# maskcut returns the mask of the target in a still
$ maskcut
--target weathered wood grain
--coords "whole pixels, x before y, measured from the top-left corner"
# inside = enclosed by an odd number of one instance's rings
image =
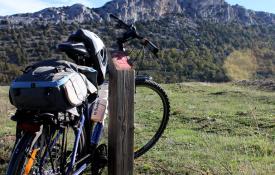
[[[108,175],[132,175],[133,173],[134,150],[133,146],[134,142],[134,94],[135,80],[134,70],[129,66],[125,66],[125,62],[122,62],[123,66],[120,65],[121,61],[120,57],[116,57],[110,61],[110,71],[109,94],[109,103],[110,117],[108,129]]]

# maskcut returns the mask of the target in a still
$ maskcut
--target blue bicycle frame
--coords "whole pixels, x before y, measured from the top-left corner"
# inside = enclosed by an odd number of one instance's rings
[[[79,144],[83,130],[84,129],[92,129],[90,128],[85,128],[85,121],[89,121],[89,118],[90,114],[87,106],[86,112],[83,112],[81,116],[80,115],[79,127],[75,130],[74,134],[75,136],[73,148],[73,151],[71,155],[71,160],[69,164],[68,168],[65,174],[68,175],[72,174],[76,175],[80,174],[87,169],[88,165],[90,162],[92,154],[91,153],[87,153],[87,155],[83,157],[79,163],[82,165],[76,170],[74,170],[76,166],[78,163],[76,163],[77,152],[78,150]],[[103,123],[98,122],[97,124],[96,122],[90,139],[86,138],[87,140],[85,141],[90,141],[89,145],[85,145],[85,146],[89,146],[92,148],[96,148],[100,140],[103,130]],[[64,131],[62,129],[58,129],[58,132],[51,143],[48,149],[51,150]],[[49,152],[47,151],[46,155],[44,155],[40,162],[41,166],[43,163],[48,156],[49,156]],[[41,168],[40,170],[40,174],[41,172]],[[56,132],[56,131],[57,130],[53,131]]]

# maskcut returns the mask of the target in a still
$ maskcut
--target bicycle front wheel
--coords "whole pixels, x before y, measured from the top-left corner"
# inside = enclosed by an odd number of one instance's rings
[[[135,146],[134,158],[138,158],[152,148],[157,142],[162,135],[167,125],[169,120],[170,110],[170,105],[168,97],[166,93],[162,87],[154,81],[150,80],[136,80],[135,106],[135,122],[134,124],[135,128],[134,133],[135,139],[135,143],[134,148]]]

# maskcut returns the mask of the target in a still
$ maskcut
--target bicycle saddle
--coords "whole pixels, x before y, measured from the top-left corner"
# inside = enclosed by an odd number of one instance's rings
[[[75,59],[75,57],[80,56],[84,57],[88,57],[90,56],[84,44],[85,43],[80,42],[78,43],[68,42],[64,42],[66,43],[59,44],[58,47],[59,50],[66,53],[70,58]]]

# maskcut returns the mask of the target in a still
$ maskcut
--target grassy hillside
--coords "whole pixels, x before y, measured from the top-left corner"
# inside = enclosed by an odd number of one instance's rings
[[[171,100],[172,114],[168,128],[164,135],[155,148],[143,157],[135,161],[135,174],[223,174],[275,174],[275,96],[274,92],[263,91],[250,88],[227,84],[187,83],[181,84],[173,84],[164,86]],[[7,87],[0,87],[0,109],[1,113],[0,124],[0,155],[2,166],[4,162],[8,160],[8,153],[11,147],[12,137],[10,135],[14,133],[14,124],[8,120],[7,115],[11,108],[8,104],[7,93]],[[151,104],[143,104],[147,108]]]

